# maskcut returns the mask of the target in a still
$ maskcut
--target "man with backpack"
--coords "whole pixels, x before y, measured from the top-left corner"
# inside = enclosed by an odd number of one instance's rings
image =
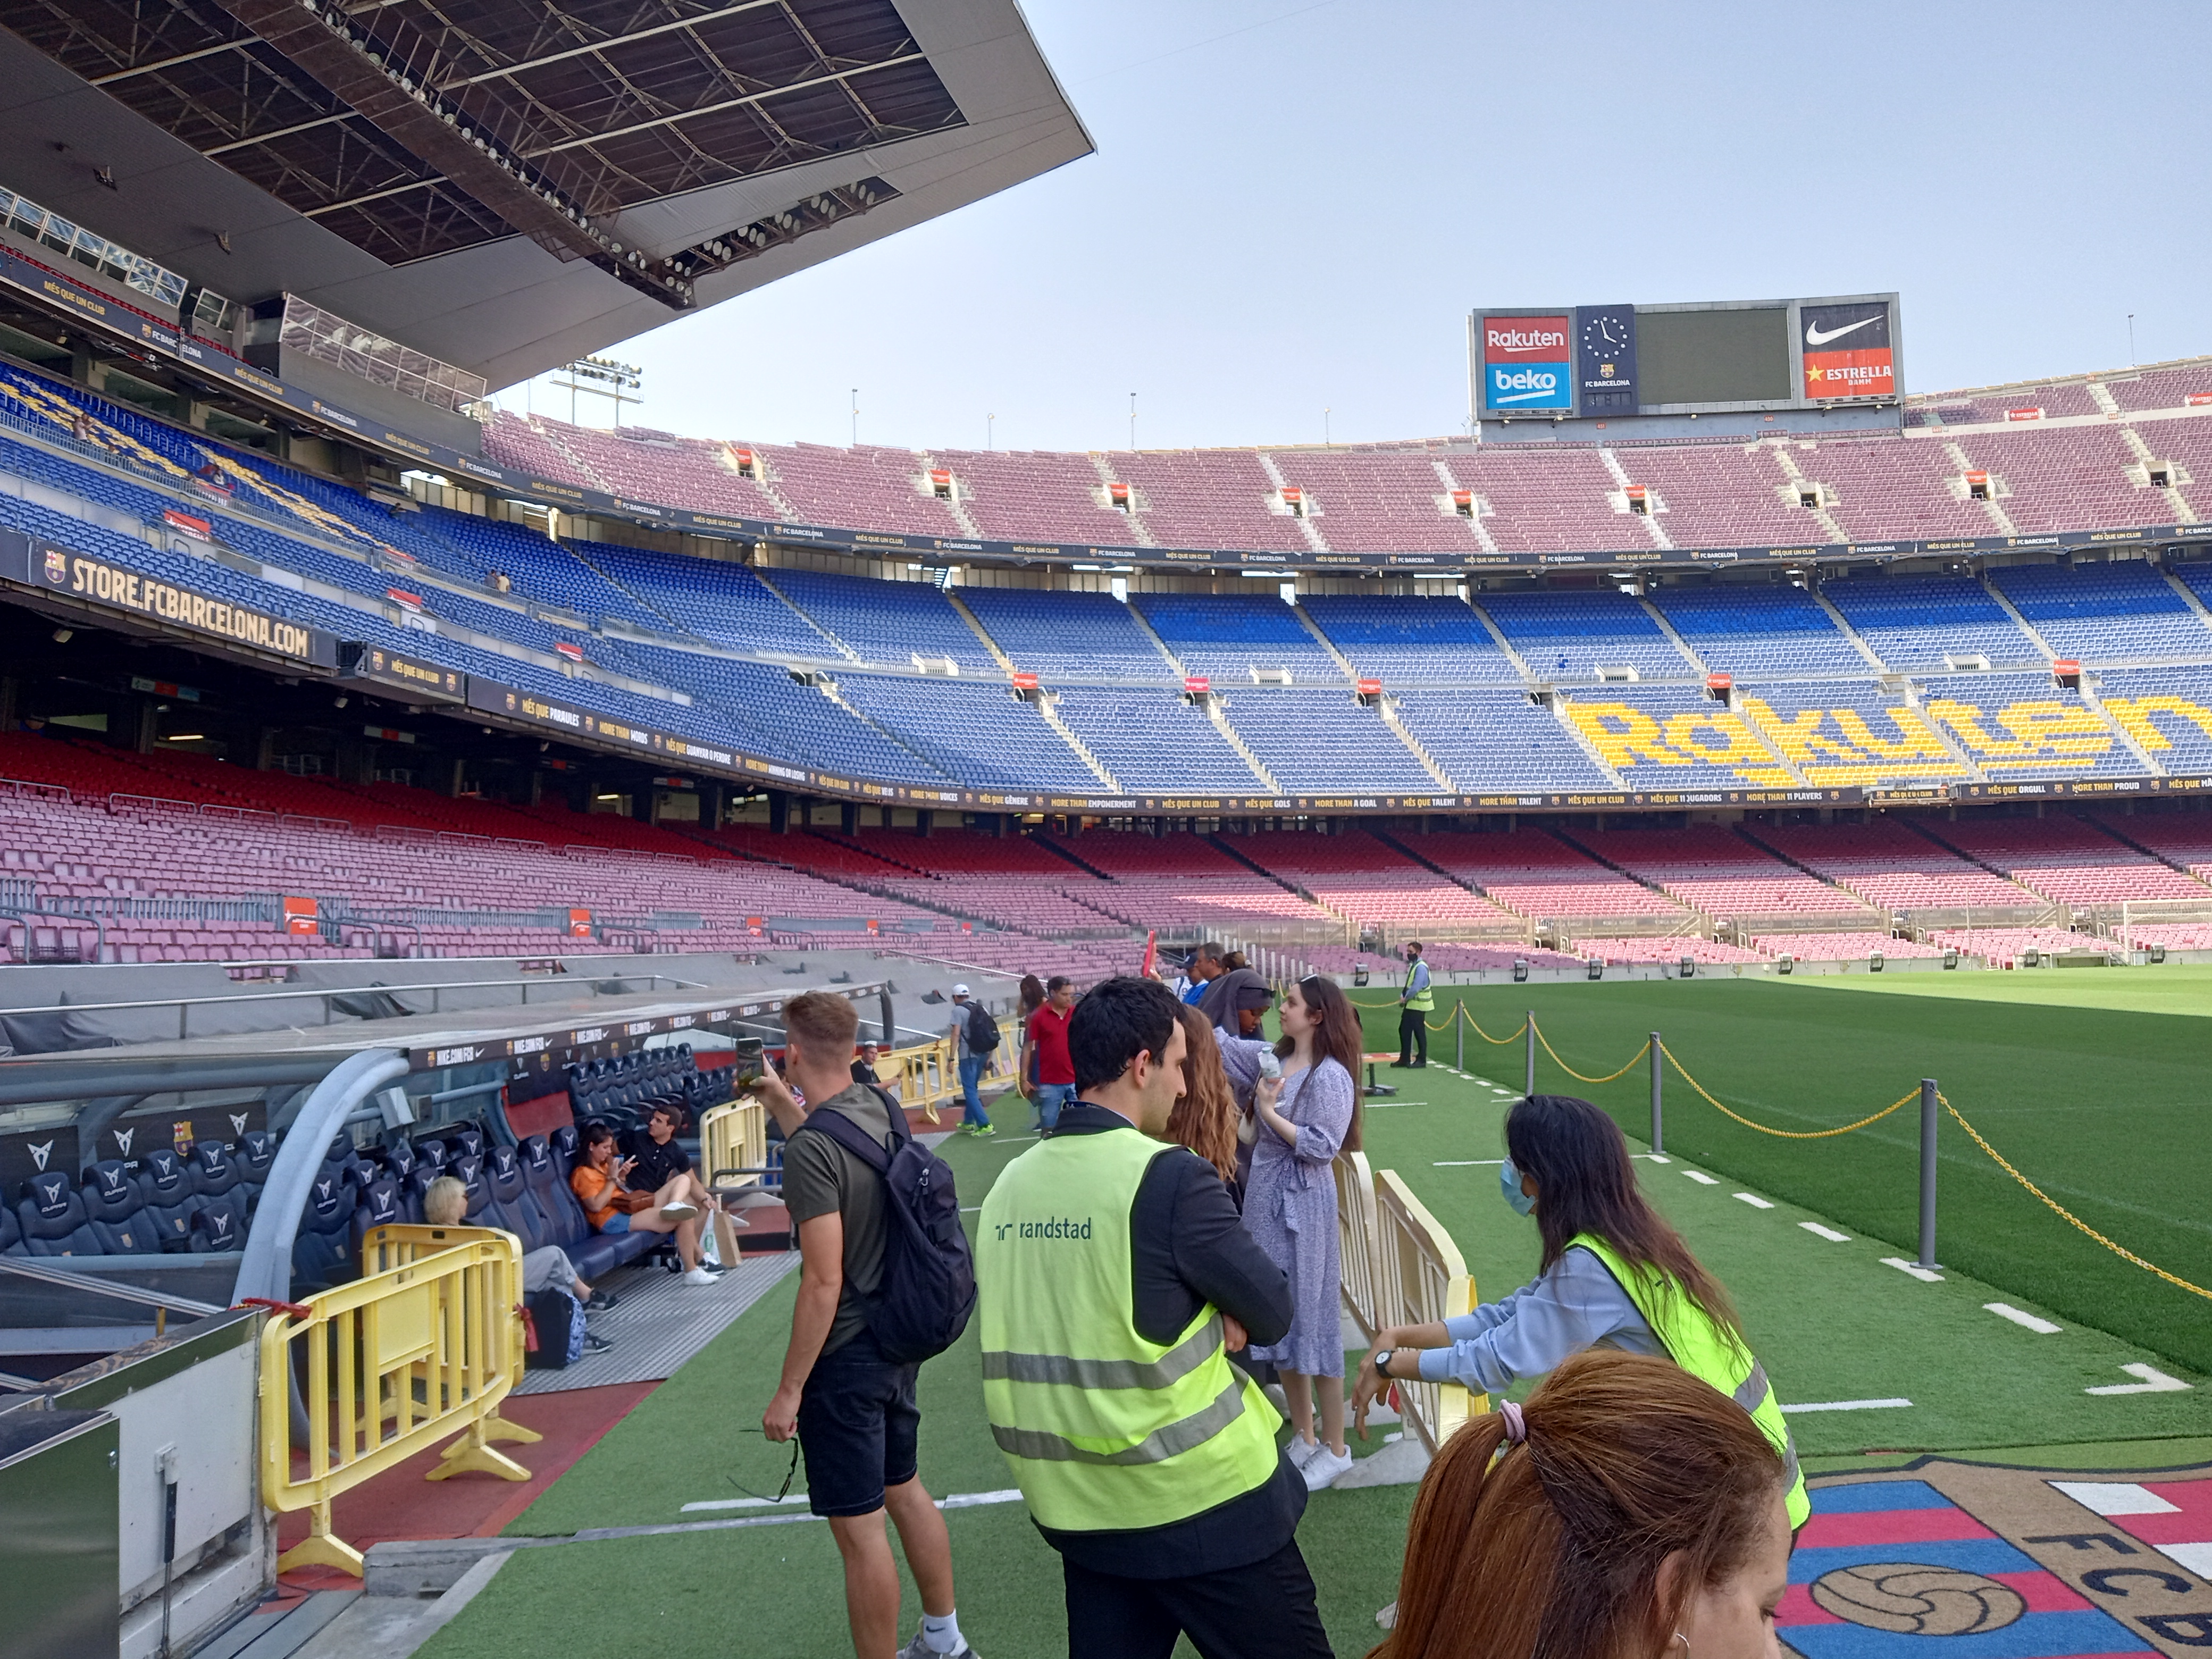
[[[995,1133],[994,1127],[981,1103],[978,1087],[981,1077],[1001,1041],[998,1024],[972,995],[967,984],[955,984],[951,990],[952,1012],[950,1033],[957,1060],[964,1105],[962,1128],[980,1139]]]
[[[784,1197],[802,1252],[800,1281],[781,1381],[762,1420],[770,1441],[800,1440],[812,1513],[827,1518],[844,1564],[848,1616],[857,1659],[975,1659],[957,1627],[948,1530],[917,1473],[919,1361],[956,1340],[974,1301],[974,1279],[950,1171],[908,1135],[903,1113],[884,1091],[853,1080],[849,1070],[858,1020],[851,1002],[831,994],[812,991],[785,1004],[785,1076],[767,1072],[751,1085],[785,1133]],[[901,1580],[884,1524],[889,1513],[924,1606],[922,1630],[902,1649],[896,1643]]]

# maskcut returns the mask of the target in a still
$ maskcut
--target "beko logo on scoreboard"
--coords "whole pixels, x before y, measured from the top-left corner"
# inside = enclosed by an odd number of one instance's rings
[[[1489,365],[1490,404],[1494,407],[1519,404],[1547,407],[1565,403],[1566,381],[1565,363],[1513,368],[1496,364]]]
[[[1487,319],[1485,325],[1486,361],[1492,362],[1514,360],[1564,359],[1568,342],[1567,318],[1563,317]]]

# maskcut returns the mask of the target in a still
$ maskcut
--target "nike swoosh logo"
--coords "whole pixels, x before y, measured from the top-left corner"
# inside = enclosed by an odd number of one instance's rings
[[[1819,346],[1881,320],[1886,313],[1877,313],[1853,324],[1824,332],[1814,325],[1808,324],[1805,337],[1807,345]]]

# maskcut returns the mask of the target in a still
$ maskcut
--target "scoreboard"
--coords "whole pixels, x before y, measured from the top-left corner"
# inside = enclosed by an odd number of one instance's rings
[[[1563,419],[1806,409],[1895,403],[1903,394],[1899,296],[1894,293],[1771,301],[1658,305],[1613,304],[1479,310],[1469,318],[1471,401],[1480,420]]]

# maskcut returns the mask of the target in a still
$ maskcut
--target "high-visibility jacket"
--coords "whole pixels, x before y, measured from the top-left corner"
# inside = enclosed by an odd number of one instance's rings
[[[1424,975],[1425,963],[1417,961],[1408,967],[1404,990],[1410,994],[1403,996],[1402,1006],[1406,1010],[1424,1012],[1433,1011],[1435,1005],[1431,980],[1424,976],[1419,990],[1413,990],[1416,978]]]
[[[1133,1130],[1048,1137],[1007,1166],[982,1203],[975,1250],[987,1417],[1036,1522],[1066,1532],[1158,1528],[1203,1512],[1261,1486],[1277,1469],[1276,1413],[1249,1377],[1228,1364],[1219,1311],[1206,1306],[1171,1343],[1151,1342],[1134,1328],[1129,1215],[1139,1185],[1152,1159],[1173,1150]]]
[[[1587,1248],[1612,1273],[1677,1365],[1730,1396],[1748,1413],[1784,1459],[1789,1487],[1787,1503],[1791,1528],[1802,1526],[1809,1515],[1809,1503],[1793,1440],[1765,1369],[1739,1340],[1698,1306],[1669,1274],[1630,1264],[1606,1241],[1585,1231],[1569,1240],[1567,1248]]]

